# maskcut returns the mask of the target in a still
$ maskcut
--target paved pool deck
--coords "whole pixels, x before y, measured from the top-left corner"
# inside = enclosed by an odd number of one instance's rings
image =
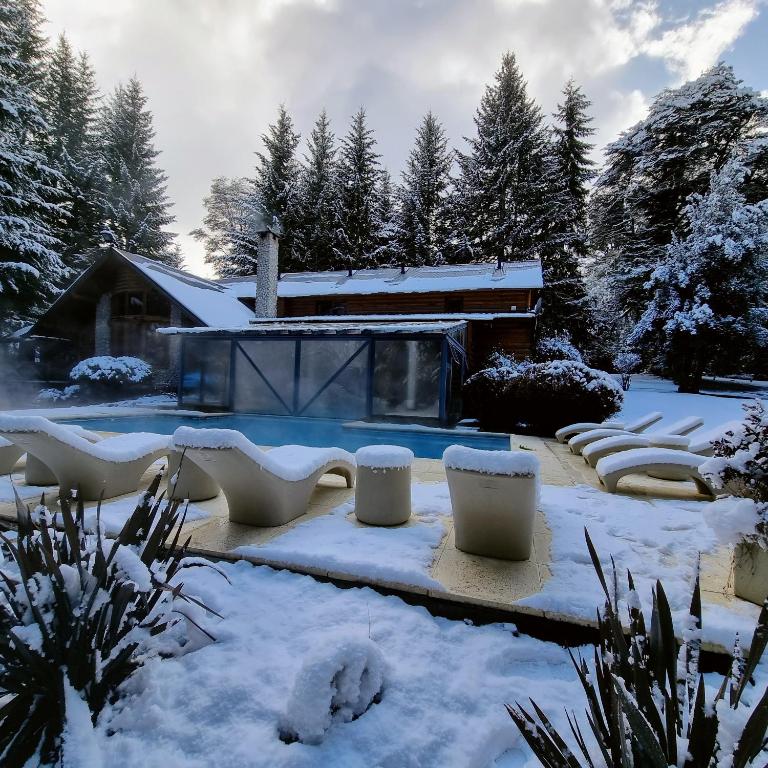
[[[527,562],[513,562],[471,555],[456,549],[452,517],[442,517],[447,532],[436,550],[429,575],[443,585],[440,589],[372,577],[349,571],[311,567],[285,559],[262,557],[252,549],[247,553],[233,553],[238,547],[256,547],[275,540],[298,525],[326,514],[354,498],[354,491],[346,488],[341,477],[325,476],[315,490],[306,514],[285,525],[272,528],[258,528],[230,522],[223,494],[207,501],[195,502],[195,506],[207,512],[210,517],[185,524],[183,533],[191,537],[190,553],[214,559],[241,560],[310,575],[354,586],[367,586],[413,598],[414,602],[436,601],[451,608],[451,614],[472,616],[478,609],[490,610],[493,616],[524,624],[526,619],[574,627],[594,627],[594,622],[572,615],[548,612],[517,602],[540,591],[549,577],[551,533],[544,514],[539,510],[535,523],[533,554]],[[544,438],[511,435],[511,449],[522,447],[535,451],[541,462],[542,482],[551,485],[569,487],[585,484],[600,488],[596,474],[581,457],[571,454],[567,446]],[[726,605],[741,601],[733,596],[730,548],[723,548],[714,554],[702,558],[701,588],[703,602]],[[669,482],[631,475],[623,482],[622,491],[651,500],[655,498],[705,500],[692,483]],[[442,461],[416,458],[412,470],[413,483],[446,483]],[[0,517],[15,519],[15,506],[9,503],[0,503]],[[141,487],[146,487],[158,471],[156,464],[143,475]],[[352,524],[362,527],[351,512],[348,517]],[[413,519],[405,525],[419,525]],[[23,474],[15,479],[23,483]],[[713,647],[715,651],[729,650]]]

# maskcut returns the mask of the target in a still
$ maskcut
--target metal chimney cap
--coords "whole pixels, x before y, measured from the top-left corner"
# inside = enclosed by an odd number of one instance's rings
[[[277,216],[260,215],[255,217],[254,229],[257,234],[262,235],[270,233],[276,237],[280,237],[283,233],[283,229]]]

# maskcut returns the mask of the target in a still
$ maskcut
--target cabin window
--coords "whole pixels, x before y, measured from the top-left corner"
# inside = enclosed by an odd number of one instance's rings
[[[463,297],[459,296],[449,296],[445,298],[445,311],[450,312],[462,312],[464,308],[464,301]]]
[[[322,315],[346,315],[346,304],[342,302],[338,302],[330,300],[322,300],[315,303],[315,314],[319,316]]]

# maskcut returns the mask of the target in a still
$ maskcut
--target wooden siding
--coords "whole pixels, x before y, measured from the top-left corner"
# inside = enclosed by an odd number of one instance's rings
[[[458,299],[463,299],[463,306],[460,312],[524,312],[529,310],[538,298],[538,291],[524,290],[484,290],[461,292],[440,292],[397,294],[337,295],[325,297],[313,297],[279,298],[278,303],[278,316],[286,317],[311,316],[318,314],[319,306],[323,303],[343,306],[346,315],[442,313],[446,312],[446,302]]]

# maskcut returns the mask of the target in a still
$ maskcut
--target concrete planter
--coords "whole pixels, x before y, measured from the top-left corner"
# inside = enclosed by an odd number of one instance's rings
[[[534,522],[537,505],[537,478],[533,476],[518,476],[496,475],[446,467],[454,519],[455,541],[457,549],[468,553],[508,560],[526,560],[530,558],[533,539]]]
[[[744,541],[736,546],[734,556],[734,591],[736,596],[761,606],[768,597],[768,550],[764,549],[757,543]]]

